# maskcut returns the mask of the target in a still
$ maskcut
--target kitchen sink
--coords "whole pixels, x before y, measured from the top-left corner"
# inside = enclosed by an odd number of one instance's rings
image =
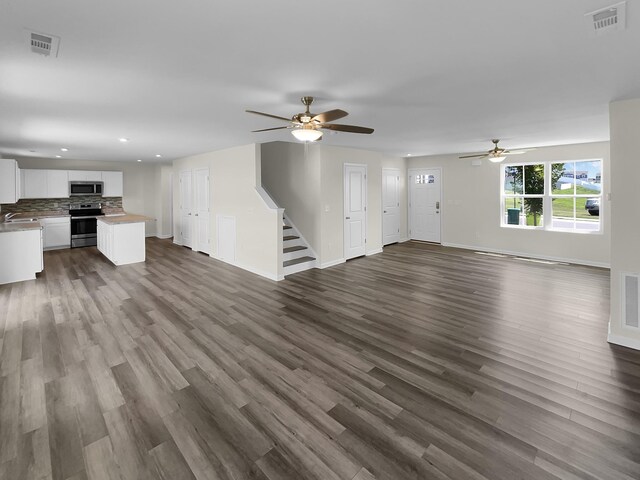
[[[39,220],[36,218],[29,218],[25,219],[10,219],[4,222],[7,223],[26,223],[35,222]]]

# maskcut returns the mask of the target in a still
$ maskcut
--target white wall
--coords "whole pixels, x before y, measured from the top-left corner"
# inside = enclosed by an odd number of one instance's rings
[[[262,145],[263,160],[262,169],[263,183],[274,199],[285,211],[316,253],[321,267],[332,265],[344,261],[344,166],[347,162],[367,165],[367,254],[379,253],[382,248],[382,168],[396,168],[400,170],[401,184],[400,229],[402,239],[407,238],[406,163],[403,158],[386,156],[377,152],[318,144],[305,145],[285,142],[276,142]]]
[[[217,234],[216,221],[217,215],[227,215],[236,217],[236,254],[235,265],[271,279],[282,278],[282,225],[278,210],[269,208],[256,189],[259,185],[256,178],[260,175],[261,154],[259,145],[252,144],[183,158],[173,161],[174,211],[174,242],[181,244],[180,230],[179,179],[181,171],[208,167],[210,174],[210,202],[211,256],[217,259]]]
[[[621,277],[623,273],[640,274],[640,191],[638,184],[640,177],[640,134],[640,99],[616,102],[610,105],[611,173],[612,208],[611,245],[611,308],[609,341],[630,347],[640,349],[640,330],[623,326],[622,307]]]
[[[20,169],[55,169],[80,170],[123,171],[124,188],[122,197],[124,210],[131,213],[144,215],[156,219],[162,214],[155,194],[160,190],[157,175],[163,165],[132,162],[118,162],[29,157],[16,157]],[[146,235],[156,235],[156,222],[146,222]]]
[[[610,191],[609,142],[592,143],[539,148],[513,158],[514,161],[530,162],[563,161],[593,159],[603,159],[603,203],[600,217],[603,225],[601,234],[585,234],[506,228],[500,226],[500,164],[494,164],[483,158],[481,166],[471,166],[471,159],[459,159],[457,155],[419,157],[409,158],[408,168],[441,167],[443,172],[442,189],[442,244],[491,251],[499,251],[542,258],[563,260],[575,263],[609,267],[610,259],[610,241],[611,209],[605,195]]]
[[[321,195],[322,211],[321,232],[321,249],[319,253],[322,265],[328,265],[344,259],[344,164],[348,163],[363,164],[367,166],[367,237],[366,254],[380,253],[382,247],[382,168],[400,168],[402,180],[406,177],[406,163],[403,158],[395,157],[390,157],[380,153],[357,149],[331,146],[320,145],[321,176],[322,180]],[[407,238],[407,221],[406,184],[403,180],[400,186],[400,198],[405,200],[401,203],[400,211],[401,225],[401,238]]]
[[[156,178],[155,183],[158,187],[155,193],[155,200],[157,207],[157,229],[156,236],[163,238],[170,238],[173,234],[173,222],[172,218],[173,200],[173,167],[170,165],[164,165],[156,170],[155,175]]]
[[[321,234],[320,150],[319,145],[304,145],[300,143],[278,142],[272,142],[261,145],[262,151],[262,185],[272,197],[278,206],[285,209],[285,213],[308,242],[312,249],[319,254],[320,250]]]

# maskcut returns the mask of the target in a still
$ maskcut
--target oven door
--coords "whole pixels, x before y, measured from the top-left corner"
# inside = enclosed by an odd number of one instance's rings
[[[95,217],[90,218],[71,218],[71,247],[77,247],[95,245],[97,244],[97,221]]]

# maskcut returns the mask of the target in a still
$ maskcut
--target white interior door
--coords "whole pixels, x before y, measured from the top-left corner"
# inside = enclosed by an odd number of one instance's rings
[[[209,178],[209,168],[203,168],[194,170],[194,188],[195,192],[194,219],[195,234],[194,235],[194,249],[205,253],[210,254],[211,249],[209,204],[210,194],[209,189],[210,185]]]
[[[182,171],[180,175],[180,231],[181,243],[183,246],[192,247],[193,243],[192,236],[192,171]]]
[[[410,239],[441,243],[441,224],[440,220],[441,202],[441,173],[440,169],[413,169],[409,171],[409,187],[410,199],[409,208],[410,230]]]
[[[399,206],[400,200],[400,171],[397,169],[383,169],[382,174],[383,231],[383,246],[400,241],[400,210]]]
[[[366,254],[366,208],[367,202],[366,179],[367,170],[366,165],[355,165],[345,164],[344,171],[344,249],[345,260]]]

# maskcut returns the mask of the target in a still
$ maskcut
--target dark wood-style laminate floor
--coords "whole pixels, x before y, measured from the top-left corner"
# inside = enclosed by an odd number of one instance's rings
[[[640,353],[606,344],[610,276],[606,270],[575,266],[541,264],[410,242],[385,248],[384,253],[321,271],[305,271],[276,284],[162,240],[148,239],[147,263],[115,268],[93,248],[46,252],[46,270],[36,281],[0,286],[0,479],[266,479],[369,480],[441,479],[536,480],[565,479],[640,479]]]

